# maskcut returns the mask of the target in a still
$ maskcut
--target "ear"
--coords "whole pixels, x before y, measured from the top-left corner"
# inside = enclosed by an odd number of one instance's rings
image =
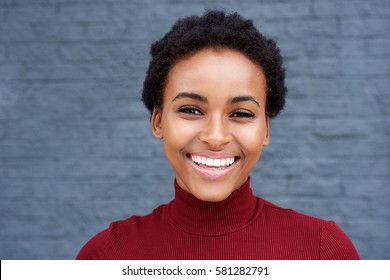
[[[163,138],[162,123],[162,114],[160,110],[156,108],[154,108],[152,114],[151,120],[152,132],[153,136],[157,139],[161,139]]]
[[[263,146],[268,146],[270,142],[270,120],[268,116],[266,116],[266,121],[265,119],[266,125],[266,132],[263,142]]]

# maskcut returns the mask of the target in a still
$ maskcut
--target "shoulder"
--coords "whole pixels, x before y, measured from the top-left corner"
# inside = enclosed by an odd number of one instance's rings
[[[357,251],[352,242],[349,238],[340,228],[334,221],[330,221],[326,223],[323,229],[321,237],[320,254],[320,259],[329,260],[341,259],[342,260],[356,260],[360,259]]]
[[[318,259],[359,259],[359,256],[351,240],[334,221],[328,221],[300,213],[294,210],[280,207],[263,199],[263,213],[265,220],[268,220],[272,228],[276,228],[280,231],[286,232],[298,239],[300,237],[305,239],[307,243],[311,242],[318,249]]]
[[[263,215],[265,215],[265,218],[271,221],[276,221],[281,226],[285,226],[290,228],[294,228],[294,227],[307,230],[321,230],[325,225],[327,221],[311,216],[300,213],[292,209],[283,208],[272,203],[266,200],[260,198],[263,202]]]
[[[118,259],[129,258],[130,251],[137,250],[138,245],[142,242],[143,235],[149,231],[151,227],[155,226],[161,218],[164,206],[164,205],[157,207],[151,214],[143,216],[132,216],[128,219],[112,222],[109,227],[95,235],[85,244],[77,255],[76,259],[80,260],[109,259]]]

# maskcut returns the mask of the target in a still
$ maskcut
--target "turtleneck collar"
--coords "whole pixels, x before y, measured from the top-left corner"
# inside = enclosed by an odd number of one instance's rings
[[[237,231],[251,224],[260,213],[263,205],[261,201],[254,196],[250,186],[250,178],[238,189],[233,192],[229,197],[222,201],[218,202],[208,202],[200,200],[185,191],[179,186],[175,179],[175,199],[168,204],[168,215],[173,224],[179,228],[191,234],[206,236],[214,236],[223,235]]]

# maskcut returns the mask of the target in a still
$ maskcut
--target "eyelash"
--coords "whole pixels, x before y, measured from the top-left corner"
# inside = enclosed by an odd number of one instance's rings
[[[186,107],[182,107],[178,109],[178,112],[185,113],[185,114],[198,115],[203,115],[203,114],[198,108],[190,106],[184,106]]]
[[[256,115],[252,113],[247,111],[239,111],[241,110],[233,112],[230,116],[232,117],[245,118],[252,118]]]
[[[203,115],[203,114],[198,108],[190,106],[185,106],[187,107],[182,107],[178,109],[178,113],[179,112],[192,115]],[[230,114],[229,117],[238,118],[252,118],[256,115],[252,113],[247,111],[238,110]]]

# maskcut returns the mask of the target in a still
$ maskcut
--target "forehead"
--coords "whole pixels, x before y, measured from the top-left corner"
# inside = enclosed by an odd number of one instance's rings
[[[261,66],[255,63],[239,51],[232,49],[220,47],[211,47],[209,48],[205,48],[179,59],[173,65],[169,72],[169,74],[173,73],[179,69],[181,70],[185,70],[184,68],[194,67],[201,68],[206,68],[211,70],[221,68],[221,69],[225,66],[239,66],[244,67],[251,68],[263,74]]]
[[[264,75],[261,67],[254,63],[241,53],[234,50],[224,48],[218,49],[212,48],[208,48],[197,52],[177,62],[171,69],[168,75],[164,92],[164,100],[167,94],[180,90],[191,91],[202,93],[213,92],[217,91],[243,93],[239,91],[253,91],[260,92],[265,94],[266,83]]]

